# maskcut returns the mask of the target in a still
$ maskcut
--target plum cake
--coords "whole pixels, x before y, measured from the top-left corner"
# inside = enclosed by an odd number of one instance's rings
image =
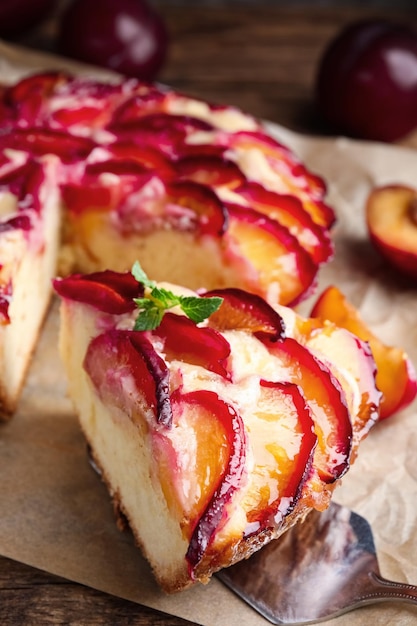
[[[311,172],[288,148],[271,136],[261,122],[231,106],[212,105],[165,88],[128,79],[108,83],[58,72],[47,72],[30,76],[0,89],[1,134],[0,139],[0,313],[2,321],[0,343],[0,402],[3,419],[13,412],[28,360],[49,301],[51,278],[55,275],[113,270],[126,272],[137,258],[146,272],[158,281],[168,281],[194,289],[239,288],[256,294],[274,304],[295,305],[312,292],[320,266],[332,259],[333,249],[330,233],[335,214],[325,202],[326,189],[323,180]],[[27,310],[34,311],[29,322],[25,317],[23,334],[20,330]],[[16,351],[18,359],[9,358]]]
[[[53,281],[61,300],[60,350],[68,378],[70,393],[95,464],[99,469],[120,517],[127,521],[160,586],[168,593],[179,591],[198,581],[207,583],[213,573],[248,556],[315,510],[325,510],[334,489],[355,458],[359,445],[377,419],[380,394],[375,385],[375,363],[367,343],[331,323],[302,317],[285,305],[272,305],[259,295],[236,287],[199,291],[149,280],[137,263],[130,272],[101,271],[85,275],[78,273]]]

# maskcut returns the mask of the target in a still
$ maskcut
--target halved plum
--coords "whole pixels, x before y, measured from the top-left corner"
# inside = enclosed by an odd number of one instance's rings
[[[314,286],[318,269],[312,258],[288,229],[269,217],[254,210],[234,204],[226,203],[229,214],[229,227],[225,235],[230,254],[243,257],[253,267],[256,274],[253,290],[260,289],[266,294],[266,299],[274,298],[282,304],[291,306],[296,304],[309,295]]]
[[[342,387],[327,365],[317,357],[308,349],[292,338],[288,337],[281,342],[265,344],[273,355],[279,359],[280,363],[285,369],[287,380],[298,385],[302,390],[311,411],[318,442],[314,457],[314,463],[322,480],[326,483],[332,483],[343,475],[349,467],[353,433],[351,419]]]
[[[99,395],[108,405],[120,408],[134,421],[138,419],[139,406],[143,413],[150,411],[156,424],[166,427],[170,427],[172,422],[172,413],[169,392],[169,371],[165,362],[157,353],[144,333],[114,329],[110,329],[94,338],[88,346],[83,365]]]
[[[54,279],[53,284],[56,293],[62,297],[90,305],[103,312],[116,315],[135,311],[136,305],[133,299],[143,297],[144,291],[143,285],[136,280],[130,272],[120,273],[109,270],[100,272],[92,273],[87,275],[75,274],[62,279]]]
[[[209,326],[219,331],[241,329],[255,334],[260,337],[266,338],[273,342],[285,338],[285,326],[282,318],[264,299],[257,295],[238,288],[224,288],[222,289],[217,289],[202,293],[202,297],[221,297],[223,301],[218,310],[211,314],[208,320]]]
[[[391,185],[374,186],[369,193],[365,206],[367,231],[370,240],[374,247],[390,266],[405,276],[414,284],[417,278],[417,190],[415,186],[400,184],[389,184]]]
[[[164,315],[160,325],[151,333],[163,339],[163,349],[168,361],[175,359],[203,367],[208,370],[216,373],[229,380],[231,376],[227,368],[227,363],[230,352],[230,346],[220,333],[212,328],[198,326],[185,316],[167,312]]]

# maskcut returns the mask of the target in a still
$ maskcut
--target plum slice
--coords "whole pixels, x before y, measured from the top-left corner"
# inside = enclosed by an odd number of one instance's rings
[[[202,297],[220,297],[224,300],[218,310],[211,314],[208,320],[209,326],[221,331],[225,330],[238,329],[245,330],[253,333],[261,337],[267,338],[272,341],[276,341],[285,337],[285,326],[282,318],[264,299],[257,295],[238,288],[225,288],[211,290],[202,294]]]
[[[43,98],[50,95],[58,84],[62,84],[70,80],[70,76],[62,71],[47,71],[29,75],[8,88],[6,96],[7,101],[15,105],[17,105],[23,101],[33,98],[34,94],[42,94]]]
[[[29,127],[39,123],[39,117],[48,98],[53,92],[55,88],[59,85],[65,84],[71,78],[66,73],[58,71],[51,71],[32,75],[21,80],[17,83],[6,90],[4,98],[6,103],[13,106],[16,112],[16,118],[19,124]]]
[[[261,131],[240,131],[231,136],[232,145],[237,147],[244,146],[250,147],[253,146],[263,151],[272,162],[275,167],[284,174],[290,174],[297,179],[297,186],[306,190],[311,197],[315,199],[320,199],[326,194],[326,186],[323,178],[309,171],[306,167],[295,155],[288,147]],[[333,217],[330,211],[328,218]]]
[[[288,381],[299,385],[302,390],[311,411],[318,440],[318,444],[315,452],[314,463],[322,480],[326,483],[332,483],[343,475],[349,468],[353,434],[351,419],[342,387],[325,363],[318,358],[308,349],[292,338],[286,338],[281,342],[265,344],[270,352],[276,357],[284,367]]]
[[[120,273],[108,270],[87,275],[75,274],[62,279],[55,279],[53,283],[54,289],[61,297],[85,303],[103,312],[116,315],[132,312],[136,307],[133,298],[143,297],[144,290],[143,285],[137,282],[130,272]]]
[[[67,181],[60,186],[64,203],[69,211],[77,214],[87,211],[118,211],[121,217],[120,224],[124,232],[130,233],[142,223],[151,224],[153,219],[157,225],[163,218],[164,222],[179,230],[195,230],[202,234],[210,234],[218,237],[222,235],[226,228],[228,214],[224,205],[210,188],[192,181],[165,181],[135,161],[121,161],[115,160],[89,164],[84,175],[79,181]],[[110,180],[101,178],[107,172],[115,173],[118,177]]]
[[[12,230],[18,229],[24,231],[29,231],[32,227],[32,222],[28,214],[23,214],[19,215],[16,215],[7,219],[4,221],[0,221],[0,233],[6,232]]]
[[[318,298],[311,312],[311,317],[316,317],[323,321],[329,320],[342,328],[346,329],[364,341],[369,343],[376,365],[376,386],[383,393],[380,405],[380,412],[379,419],[385,419],[410,404],[415,398],[417,394],[417,380],[415,368],[406,352],[401,348],[387,345],[369,329],[356,308],[342,293],[336,286],[329,286]]]
[[[8,148],[26,151],[35,156],[42,156],[46,154],[55,154],[65,163],[71,163],[84,158],[90,153],[96,144],[89,138],[72,135],[68,133],[46,128],[38,128],[37,127],[24,129],[16,128],[0,137],[0,149]]]
[[[238,416],[228,411],[228,406],[213,392],[201,390],[183,394],[179,389],[172,394],[171,401],[173,417],[172,429],[156,429],[152,434],[152,450],[156,463],[157,473],[168,507],[179,515],[182,532],[185,538],[190,541],[199,521],[210,504],[214,494],[221,484],[231,460],[231,455],[234,451],[237,456],[241,454],[241,464],[245,463],[245,434],[242,430],[242,441],[238,441],[239,434],[236,429],[241,427]]]
[[[114,127],[135,121],[138,117],[150,114],[164,112],[167,94],[158,89],[152,84],[141,83],[138,92],[122,103],[114,110],[110,124]]]
[[[221,186],[226,186],[230,188],[235,188],[245,182],[246,178],[242,171],[234,162],[223,157],[201,154],[203,155],[195,155],[181,158],[176,161],[175,166],[178,178],[186,180],[192,180],[212,187]]]
[[[83,173],[79,177],[64,181],[60,186],[63,201],[66,208],[74,214],[78,214],[88,210],[103,211],[113,211],[132,193],[147,183],[152,176],[152,172],[142,163],[137,160],[124,160],[116,158],[86,163]],[[111,173],[115,176],[105,176]]]
[[[140,177],[149,169],[143,164],[137,160],[108,159],[103,161],[96,161],[91,163],[87,163],[85,167],[85,174],[94,178],[106,173],[111,173],[117,176],[123,176]]]
[[[148,182],[154,172],[158,179],[169,181],[174,178],[174,170],[168,159],[158,150],[148,147],[141,147],[128,143],[116,142],[106,148],[106,158],[86,163],[83,174],[77,179],[68,180],[61,184],[61,190],[64,202],[68,210],[74,213],[80,213],[86,210],[100,210],[109,211],[113,210],[131,194]],[[112,177],[106,176],[113,173]]]
[[[244,425],[240,416],[233,407],[220,398],[216,393],[206,390],[198,390],[187,394],[174,393],[172,399],[174,422],[192,418],[197,432],[199,454],[196,458],[197,467],[188,469],[195,475],[202,491],[194,510],[189,530],[190,540],[186,556],[191,577],[192,576],[218,531],[227,518],[227,506],[236,490],[240,487],[245,476],[246,436]],[[178,438],[178,458],[184,457],[183,438]]]
[[[28,160],[25,164],[7,172],[0,176],[0,191],[12,193],[17,198],[19,210],[33,209],[37,211],[41,211],[41,205],[39,197],[40,188],[45,179],[44,174],[43,165],[33,160]]]
[[[176,155],[178,159],[195,158],[199,159],[201,157],[216,157],[221,159],[225,158],[225,154],[227,151],[227,146],[225,146],[214,144],[208,144],[186,143],[180,146],[177,146]]]
[[[116,122],[109,124],[108,129],[118,140],[129,141],[141,146],[148,145],[158,148],[163,152],[171,156],[176,156],[179,148],[184,144],[187,137],[191,132],[198,130],[206,131],[213,129],[211,125],[199,119],[184,115],[173,115],[162,112],[142,116],[124,123]]]
[[[295,236],[303,247],[309,252],[316,263],[320,264],[331,260],[334,251],[332,241],[327,229],[314,222],[309,212],[305,210],[300,199],[293,195],[287,194],[280,194],[266,189],[258,183],[248,182],[236,188],[235,192],[247,200],[254,209],[269,216],[288,228]]]
[[[164,180],[174,179],[175,175],[175,170],[174,166],[168,158],[158,149],[154,146],[139,146],[128,141],[116,141],[105,148],[113,160],[131,161],[139,163],[147,170],[152,170],[157,172],[158,176]]]
[[[194,181],[174,181],[176,182],[166,183],[166,200],[170,204],[188,209],[195,214],[196,224],[197,228],[201,234],[210,234],[219,237],[224,233],[227,227],[227,223],[228,213],[223,203],[211,189]]]
[[[272,171],[276,173],[280,180],[285,186],[288,192],[297,196],[301,199],[305,208],[311,215],[315,222],[327,228],[331,227],[335,220],[334,210],[322,201],[327,190],[323,179],[309,171],[301,161],[285,146],[261,131],[240,131],[229,135],[218,134],[216,140],[227,145],[236,150],[239,156],[239,151],[255,150],[263,155]]]
[[[94,338],[88,346],[83,365],[99,395],[104,402],[122,409],[133,420],[138,419],[137,412],[140,405],[144,405],[143,413],[150,411],[156,424],[166,427],[170,427],[172,422],[172,413],[169,392],[169,371],[165,362],[157,353],[144,333],[114,329],[110,330]]]
[[[257,283],[264,293],[275,293],[281,305],[294,305],[307,296],[314,287],[317,273],[318,267],[309,254],[287,228],[267,216],[256,211],[242,206],[228,203],[226,206],[229,213],[229,227],[226,235],[230,253],[244,258],[254,269],[257,275]]]
[[[227,361],[230,354],[230,345],[222,335],[212,328],[198,326],[187,317],[168,312],[164,314],[161,324],[152,333],[163,339],[166,358],[170,361],[174,359],[201,366],[208,370],[216,373],[226,379],[230,379],[230,374],[227,369]]]
[[[9,308],[11,301],[13,291],[13,287],[11,281],[7,281],[6,283],[0,285],[0,326],[10,324]]]
[[[122,123],[120,120],[110,125],[108,129],[113,131],[116,129],[133,130],[146,129],[151,130],[157,133],[162,130],[179,130],[184,137],[190,132],[196,130],[210,131],[213,128],[211,124],[202,120],[191,116],[178,114],[172,114],[165,112],[157,112],[155,113],[150,113]]]
[[[92,128],[96,126],[104,126],[108,119],[108,112],[104,110],[102,106],[84,105],[78,105],[80,106],[69,108],[62,108],[55,111],[51,114],[49,122],[51,126],[57,126],[66,129],[70,129],[71,126],[78,126],[80,125]]]
[[[61,184],[60,187],[63,203],[68,211],[74,214],[79,214],[88,211],[109,211],[117,207],[122,197],[122,190],[118,182],[114,181],[110,183],[101,182],[97,177],[84,175],[79,181],[68,181]]]
[[[254,532],[280,523],[285,516],[289,514],[298,501],[305,483],[310,474],[317,441],[314,424],[309,407],[300,389],[297,384],[260,380],[260,396],[257,408],[252,417],[255,421],[253,428],[249,425],[251,447],[254,457],[254,466],[251,476],[250,498],[251,508],[247,516],[249,525],[247,533]]]

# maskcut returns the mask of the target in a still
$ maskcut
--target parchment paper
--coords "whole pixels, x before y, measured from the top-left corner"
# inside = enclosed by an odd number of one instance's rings
[[[30,371],[18,412],[10,423],[0,426],[0,554],[115,595],[206,625],[214,626],[263,625],[268,623],[214,579],[208,586],[199,586],[176,596],[166,596],[157,587],[148,566],[132,543],[130,534],[117,531],[106,490],[88,463],[85,444],[66,394],[66,385],[57,351],[58,318],[56,301],[48,317]],[[413,360],[417,364],[417,287],[388,269],[368,243],[364,221],[364,200],[373,185],[394,182],[416,184],[417,153],[410,150],[382,145],[300,136],[275,125],[270,125],[271,132],[292,147],[313,170],[326,177],[329,184],[329,200],[337,211],[338,223],[335,231],[336,259],[321,272],[319,289],[330,283],[337,284],[359,308],[363,317],[377,334],[388,343],[405,347]],[[417,584],[417,423],[414,405],[375,428],[362,446],[358,460],[336,493],[335,500],[351,507],[368,519],[373,526],[382,573],[385,577]],[[417,610],[410,606],[390,603],[363,609],[326,623],[355,626],[362,624],[406,626],[417,623]],[[75,68],[66,61],[15,49],[0,43],[0,80],[12,80],[35,69],[58,67]]]

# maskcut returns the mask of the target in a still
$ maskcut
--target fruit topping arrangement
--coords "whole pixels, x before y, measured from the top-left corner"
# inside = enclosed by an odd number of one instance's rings
[[[158,477],[171,514],[176,516],[189,547],[186,556],[191,580],[202,578],[230,561],[230,550],[238,551],[239,543],[264,533],[266,538],[286,527],[288,515],[303,515],[309,508],[325,509],[335,486],[353,462],[359,444],[378,419],[380,393],[375,384],[375,363],[368,345],[350,332],[327,321],[304,318],[282,305],[273,307],[257,295],[242,290],[227,288],[197,294],[173,285],[155,283],[149,280],[137,262],[130,274],[107,271],[91,276],[75,275],[54,281],[55,289],[62,299],[64,310],[70,311],[84,306],[85,316],[94,320],[83,363],[85,373],[106,406],[118,408],[136,424],[142,424],[153,457],[151,474]],[[140,297],[132,294],[132,275],[136,278]],[[94,284],[94,294],[85,286]],[[119,312],[113,313],[115,301]]]
[[[201,263],[207,275],[213,274],[212,283],[187,285],[187,274],[171,277],[172,264],[164,258],[166,243],[152,245],[152,268],[146,259],[142,261],[147,274],[154,275],[154,268],[164,264],[156,278],[170,280],[195,288],[203,285],[209,288],[219,286],[216,268],[220,264],[230,269],[230,286],[245,287],[283,304],[295,304],[306,298],[314,288],[319,268],[333,257],[331,229],[335,220],[334,211],[325,202],[326,188],[322,179],[313,173],[287,148],[267,133],[261,122],[235,108],[208,104],[169,90],[132,79],[109,83],[74,77],[61,72],[48,72],[27,77],[2,89],[0,103],[4,124],[0,142],[6,177],[21,175],[19,167],[14,174],[6,157],[10,152],[34,164],[56,157],[59,163],[56,182],[64,209],[64,243],[82,250],[84,262],[79,261],[66,270],[99,271],[107,268],[108,249],[103,249],[101,233],[105,230],[123,247],[130,237],[137,249],[149,234],[170,230],[182,235],[184,242],[194,239],[207,248]],[[116,269],[129,269],[137,255],[123,266]]]

